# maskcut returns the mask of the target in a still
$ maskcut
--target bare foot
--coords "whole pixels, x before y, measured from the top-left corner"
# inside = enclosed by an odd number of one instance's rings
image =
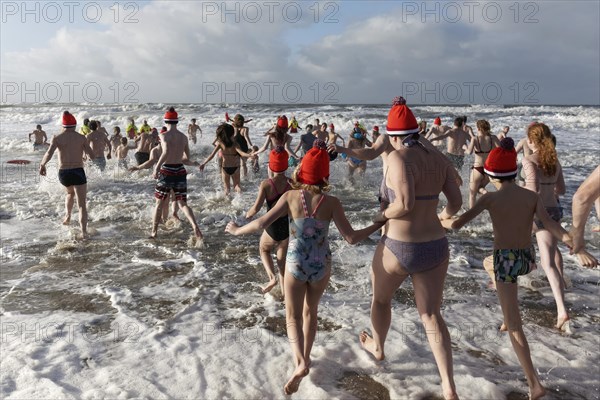
[[[508,330],[506,325],[503,322],[499,329],[502,332],[506,332]]]
[[[277,281],[273,278],[264,286],[261,289],[262,294],[265,294],[269,292],[277,285]]]
[[[362,331],[359,336],[360,342],[363,348],[371,354],[376,360],[380,361],[384,359],[385,357],[382,350],[378,349],[374,340],[366,331]]]
[[[84,232],[82,233],[78,235],[77,234],[77,239],[83,240],[87,240],[89,237],[88,233],[86,232]]]
[[[459,400],[459,398],[454,387],[448,386],[443,384],[443,396],[445,400]]]
[[[556,328],[562,331],[564,331],[568,328],[571,328],[568,326],[569,324],[570,319],[568,315],[565,316],[559,317],[558,316],[557,321]]]
[[[175,214],[171,216],[171,218],[178,221],[182,221],[177,214]]]
[[[198,226],[197,225],[194,229],[194,233],[195,235],[198,239],[202,239],[203,237],[203,236]]]
[[[65,217],[65,218],[62,223],[64,225],[69,225],[70,223],[70,216],[69,216]]]
[[[534,400],[542,398],[546,393],[546,392],[545,388],[538,383],[538,384],[535,388],[531,389],[530,388],[529,398],[530,400]]]
[[[298,391],[299,385],[304,377],[308,375],[309,371],[308,367],[301,364],[297,367],[289,381],[288,381],[284,387],[284,392],[286,395],[290,395]]]

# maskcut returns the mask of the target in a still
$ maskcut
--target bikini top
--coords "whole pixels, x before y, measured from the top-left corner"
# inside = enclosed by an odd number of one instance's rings
[[[493,144],[491,144],[491,146],[489,150],[488,151],[484,151],[482,150],[480,142],[478,137],[476,137],[478,148],[479,146],[479,151],[475,150],[474,152],[476,154],[486,154],[490,153],[493,147]]]
[[[285,187],[281,193],[279,193],[275,184],[273,180],[269,178],[269,183],[270,183],[275,193],[275,195],[271,198],[266,198],[267,205],[270,210],[274,204],[276,204],[280,197],[291,188],[289,182],[286,182],[286,186]]]
[[[396,196],[394,191],[386,185],[386,177],[385,175],[381,183],[380,192],[380,196],[381,200],[389,204],[394,203]],[[430,200],[439,200],[439,195],[415,195],[415,200],[419,201]]]

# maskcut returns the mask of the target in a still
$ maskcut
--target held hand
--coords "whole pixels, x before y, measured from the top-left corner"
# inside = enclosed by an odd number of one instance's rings
[[[388,220],[388,219],[385,215],[385,210],[384,210],[381,212],[376,214],[374,218],[373,217],[373,222],[376,224],[385,224]]]
[[[575,254],[580,252],[580,251],[584,249],[585,245],[585,241],[583,235],[582,235],[574,229],[572,228],[570,232],[569,231],[569,235],[572,239],[572,247],[571,254]]]
[[[327,146],[327,151],[331,153],[331,152],[335,152],[340,153],[339,149],[338,151],[338,146],[334,143],[332,143]]]
[[[236,235],[238,230],[239,226],[232,221],[230,221],[227,225],[224,231],[233,235]]]
[[[46,176],[46,167],[44,165],[40,165],[39,170],[40,175],[42,176]]]
[[[159,179],[159,171],[155,170],[154,170],[153,174],[153,178],[155,179]]]
[[[455,220],[455,219],[450,218],[452,219],[444,219],[440,220],[441,224],[445,229],[449,230],[453,230],[453,224]]]
[[[199,166],[199,170],[202,171],[204,170],[205,164],[200,164]]]
[[[111,155],[110,152],[109,152],[106,157],[107,159],[111,159]]]
[[[127,170],[130,172],[138,171],[139,169],[138,167],[134,166],[135,167],[131,167]]]

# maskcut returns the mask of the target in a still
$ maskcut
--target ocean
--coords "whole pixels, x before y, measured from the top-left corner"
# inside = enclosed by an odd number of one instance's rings
[[[236,237],[223,233],[229,220],[240,220],[253,203],[260,180],[266,178],[268,153],[261,154],[260,171],[242,182],[243,194],[225,197],[216,163],[211,162],[204,171],[188,167],[188,201],[205,236],[203,249],[190,244],[191,229],[187,222],[160,233],[158,241],[149,240],[154,184],[149,170],[132,173],[117,169],[116,160],[110,160],[104,173],[87,166],[90,241],[75,240],[78,229],[76,210],[70,227],[63,226],[64,192],[56,177],[56,155],[45,178],[36,173],[43,153],[33,151],[26,137],[40,123],[50,137],[60,131],[60,115],[66,108],[75,115],[80,125],[84,118],[99,119],[112,135],[112,126],[125,127],[132,116],[139,128],[143,119],[160,128],[167,104],[19,104],[0,106],[0,158],[2,186],[0,197],[0,235],[1,245],[0,292],[1,348],[0,393],[3,399],[59,399],[133,398],[152,399],[283,398],[283,388],[294,368],[285,327],[285,311],[277,286],[271,294],[261,295],[260,286],[268,281],[258,254],[259,234]],[[332,223],[330,240],[333,257],[332,278],[319,307],[319,331],[312,354],[313,366],[294,397],[316,399],[410,399],[441,398],[440,378],[414,303],[412,286],[409,279],[395,294],[384,363],[375,363],[359,345],[358,334],[370,325],[370,265],[379,233],[353,247],[345,242]],[[457,392],[464,399],[526,399],[527,384],[507,334],[498,332],[502,316],[495,292],[490,290],[482,262],[492,249],[492,226],[486,213],[458,233],[449,233],[451,257],[444,294],[443,314],[451,332]],[[520,305],[534,364],[551,399],[600,399],[600,323],[599,270],[582,269],[565,246],[560,245],[569,282],[565,298],[572,320],[572,335],[555,331],[556,308],[548,282],[541,268],[519,280]],[[564,170],[567,192],[561,201],[566,210],[562,225],[571,226],[571,197],[579,185],[600,162],[600,108],[591,106],[413,106],[414,115],[431,123],[437,115],[449,126],[456,115],[467,115],[471,127],[479,119],[488,119],[495,134],[506,124],[515,140],[523,138],[525,128],[533,119],[545,122],[556,136],[558,156]],[[224,113],[245,115],[253,143],[261,146],[278,115],[295,115],[302,127],[319,117],[346,138],[357,119],[370,131],[374,124],[384,128],[389,105],[293,105],[175,104],[182,131],[193,117],[204,131],[197,144],[191,147],[192,159],[201,162],[211,152],[216,126],[224,120]],[[345,164],[340,158],[331,164],[332,194],[340,198],[353,228],[365,227],[378,209],[376,194],[382,177],[381,160],[370,161],[365,176],[350,182]],[[592,254],[599,257],[599,235],[590,230],[600,222],[593,210],[586,232]],[[11,159],[29,159],[29,165],[6,164]],[[468,204],[468,185],[462,187],[464,204]],[[461,174],[468,183],[469,171],[465,165]]]

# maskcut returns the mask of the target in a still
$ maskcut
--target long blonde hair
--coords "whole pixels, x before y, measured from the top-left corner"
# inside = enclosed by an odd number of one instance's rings
[[[488,121],[486,120],[478,120],[476,125],[479,130],[487,136],[489,136],[490,135],[491,127]]]
[[[528,139],[538,148],[539,158],[539,166],[546,176],[553,176],[557,170],[558,160],[556,151],[552,139],[552,134],[548,126],[542,123],[535,123],[530,125],[527,132]]]
[[[300,163],[295,169],[292,175],[292,181],[289,185],[295,190],[304,190],[310,192],[314,194],[319,194],[329,192],[331,188],[328,181],[324,178],[324,183],[319,185],[312,185],[301,183],[298,179],[298,174],[300,170]]]

